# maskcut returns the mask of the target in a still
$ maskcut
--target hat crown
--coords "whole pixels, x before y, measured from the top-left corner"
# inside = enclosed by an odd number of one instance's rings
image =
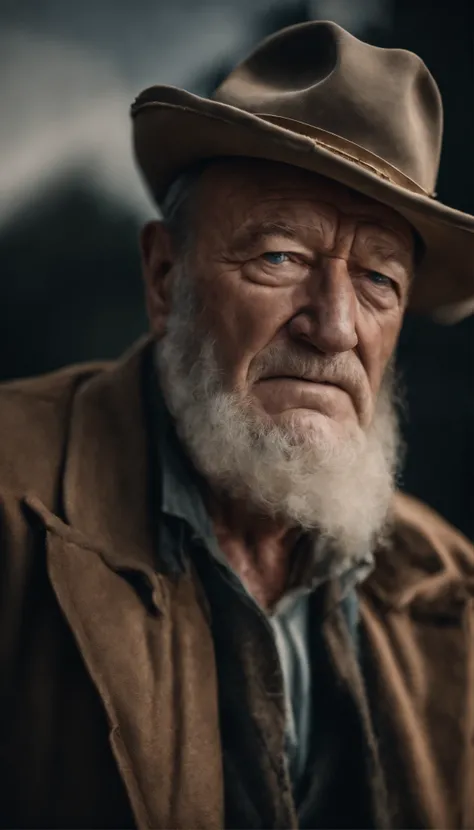
[[[423,61],[413,53],[404,50],[379,48],[360,41],[333,22],[317,21],[289,27],[264,40],[250,56],[237,66],[218,88],[213,96],[215,100],[255,114],[300,122],[300,131],[307,125],[310,136],[312,127],[331,133],[374,154],[402,172],[430,194],[434,190],[439,166],[443,118],[441,98],[437,85]]]

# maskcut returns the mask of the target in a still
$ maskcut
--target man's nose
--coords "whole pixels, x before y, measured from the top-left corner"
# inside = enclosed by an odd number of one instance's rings
[[[322,353],[335,354],[354,349],[358,342],[356,327],[356,311],[357,299],[346,260],[326,256],[321,259],[308,282],[305,306],[290,322],[290,334],[294,337],[309,342]]]

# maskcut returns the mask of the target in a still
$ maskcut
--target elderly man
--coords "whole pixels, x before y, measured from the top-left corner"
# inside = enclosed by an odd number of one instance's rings
[[[441,136],[441,108],[438,90],[425,65],[411,53],[369,47],[330,22],[288,28],[266,41],[228,77],[211,102],[169,87],[155,87],[141,94],[132,107],[138,163],[165,217],[144,228],[141,243],[151,335],[117,364],[74,367],[47,377],[5,385],[0,393],[1,665],[1,827],[278,828],[474,827],[474,658],[473,547],[427,507],[394,491],[400,458],[393,355],[406,306],[456,319],[470,312],[474,293],[474,220],[433,199]]]

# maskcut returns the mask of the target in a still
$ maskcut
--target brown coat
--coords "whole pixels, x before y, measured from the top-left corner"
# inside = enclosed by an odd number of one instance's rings
[[[218,830],[223,824],[223,788],[213,645],[202,592],[195,574],[172,580],[155,569],[147,482],[148,448],[140,388],[142,344],[118,364],[74,367],[47,377],[4,385],[0,391],[0,818],[1,827],[94,827],[195,828]],[[424,506],[402,495],[396,498],[396,531],[391,554],[384,553],[361,593],[362,621],[371,652],[370,693],[378,705],[382,734],[381,750],[390,796],[399,806],[398,827],[474,828],[474,551],[470,543]],[[340,664],[340,674],[351,675],[351,665]]]

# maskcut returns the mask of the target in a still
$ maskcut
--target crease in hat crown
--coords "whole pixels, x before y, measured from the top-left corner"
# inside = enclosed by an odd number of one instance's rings
[[[292,129],[290,120],[308,127],[311,138],[311,127],[327,132],[331,147],[331,135],[347,141],[352,146],[383,160],[416,184],[426,194],[433,195],[438,171],[441,148],[443,117],[441,97],[435,81],[423,61],[414,53],[398,49],[381,49],[361,41],[333,22],[319,21],[289,27],[267,38],[243,61],[233,70],[214,93],[213,99],[266,118],[289,119],[288,128]],[[407,125],[412,127],[409,135]]]

